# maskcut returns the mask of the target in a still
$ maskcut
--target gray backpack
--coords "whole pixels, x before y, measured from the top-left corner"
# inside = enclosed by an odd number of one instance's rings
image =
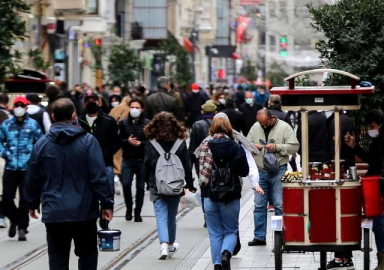
[[[185,175],[184,168],[179,158],[175,153],[183,142],[181,139],[177,139],[169,153],[166,153],[158,142],[154,139],[149,141],[158,152],[160,156],[157,162],[155,174],[157,191],[158,195],[172,196],[176,196],[182,193],[185,185]]]

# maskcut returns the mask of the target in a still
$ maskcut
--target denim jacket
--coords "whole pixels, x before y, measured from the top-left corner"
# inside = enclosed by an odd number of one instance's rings
[[[2,124],[0,128],[0,156],[5,159],[6,163],[6,169],[16,171],[26,171],[33,147],[33,146],[42,135],[42,132],[38,123],[38,122],[31,118],[26,114],[24,121],[20,122],[17,121],[17,117],[15,117],[5,120]]]

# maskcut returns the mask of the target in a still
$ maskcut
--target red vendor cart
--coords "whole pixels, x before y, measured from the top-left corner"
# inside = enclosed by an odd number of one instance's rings
[[[302,136],[302,179],[283,183],[283,217],[273,216],[271,226],[274,233],[275,270],[281,270],[283,265],[282,260],[282,252],[320,252],[320,269],[326,269],[326,252],[344,251],[348,248],[352,250],[361,250],[362,222],[361,184],[357,179],[353,180],[346,174],[340,159],[340,130],[340,112],[347,110],[359,110],[361,95],[374,93],[374,87],[361,87],[356,85],[360,78],[347,72],[331,69],[315,69],[294,74],[285,79],[288,83],[288,87],[273,87],[270,92],[281,96],[283,110],[292,110],[301,112]],[[335,156],[332,167],[323,175],[313,173],[308,160],[308,112],[315,110],[334,111],[335,127]],[[295,87],[295,78],[302,75],[325,72],[340,74],[351,78],[351,86],[333,86]],[[367,227],[364,231],[364,269],[369,270],[369,230]]]

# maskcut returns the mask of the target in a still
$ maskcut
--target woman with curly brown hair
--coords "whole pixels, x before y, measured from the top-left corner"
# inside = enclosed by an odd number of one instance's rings
[[[196,189],[193,185],[192,172],[189,154],[185,140],[186,136],[186,129],[180,125],[172,114],[165,112],[160,112],[144,129],[147,138],[152,142],[147,144],[145,151],[144,161],[145,171],[145,180],[149,187],[151,201],[153,201],[157,224],[157,228],[160,244],[161,245],[159,259],[164,259],[172,257],[179,248],[179,244],[175,243],[176,233],[176,216],[180,200],[180,197],[184,195],[183,189],[180,194],[173,196],[159,194],[160,192],[156,184],[156,168],[158,160],[160,156],[159,152],[163,152],[165,157],[173,153],[179,158],[184,169],[186,188],[195,193]]]

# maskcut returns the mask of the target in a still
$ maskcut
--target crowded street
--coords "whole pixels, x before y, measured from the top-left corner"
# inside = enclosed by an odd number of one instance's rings
[[[263,269],[342,270],[384,270],[384,47],[384,0],[47,0],[0,0],[0,270],[100,270],[259,270]]]

